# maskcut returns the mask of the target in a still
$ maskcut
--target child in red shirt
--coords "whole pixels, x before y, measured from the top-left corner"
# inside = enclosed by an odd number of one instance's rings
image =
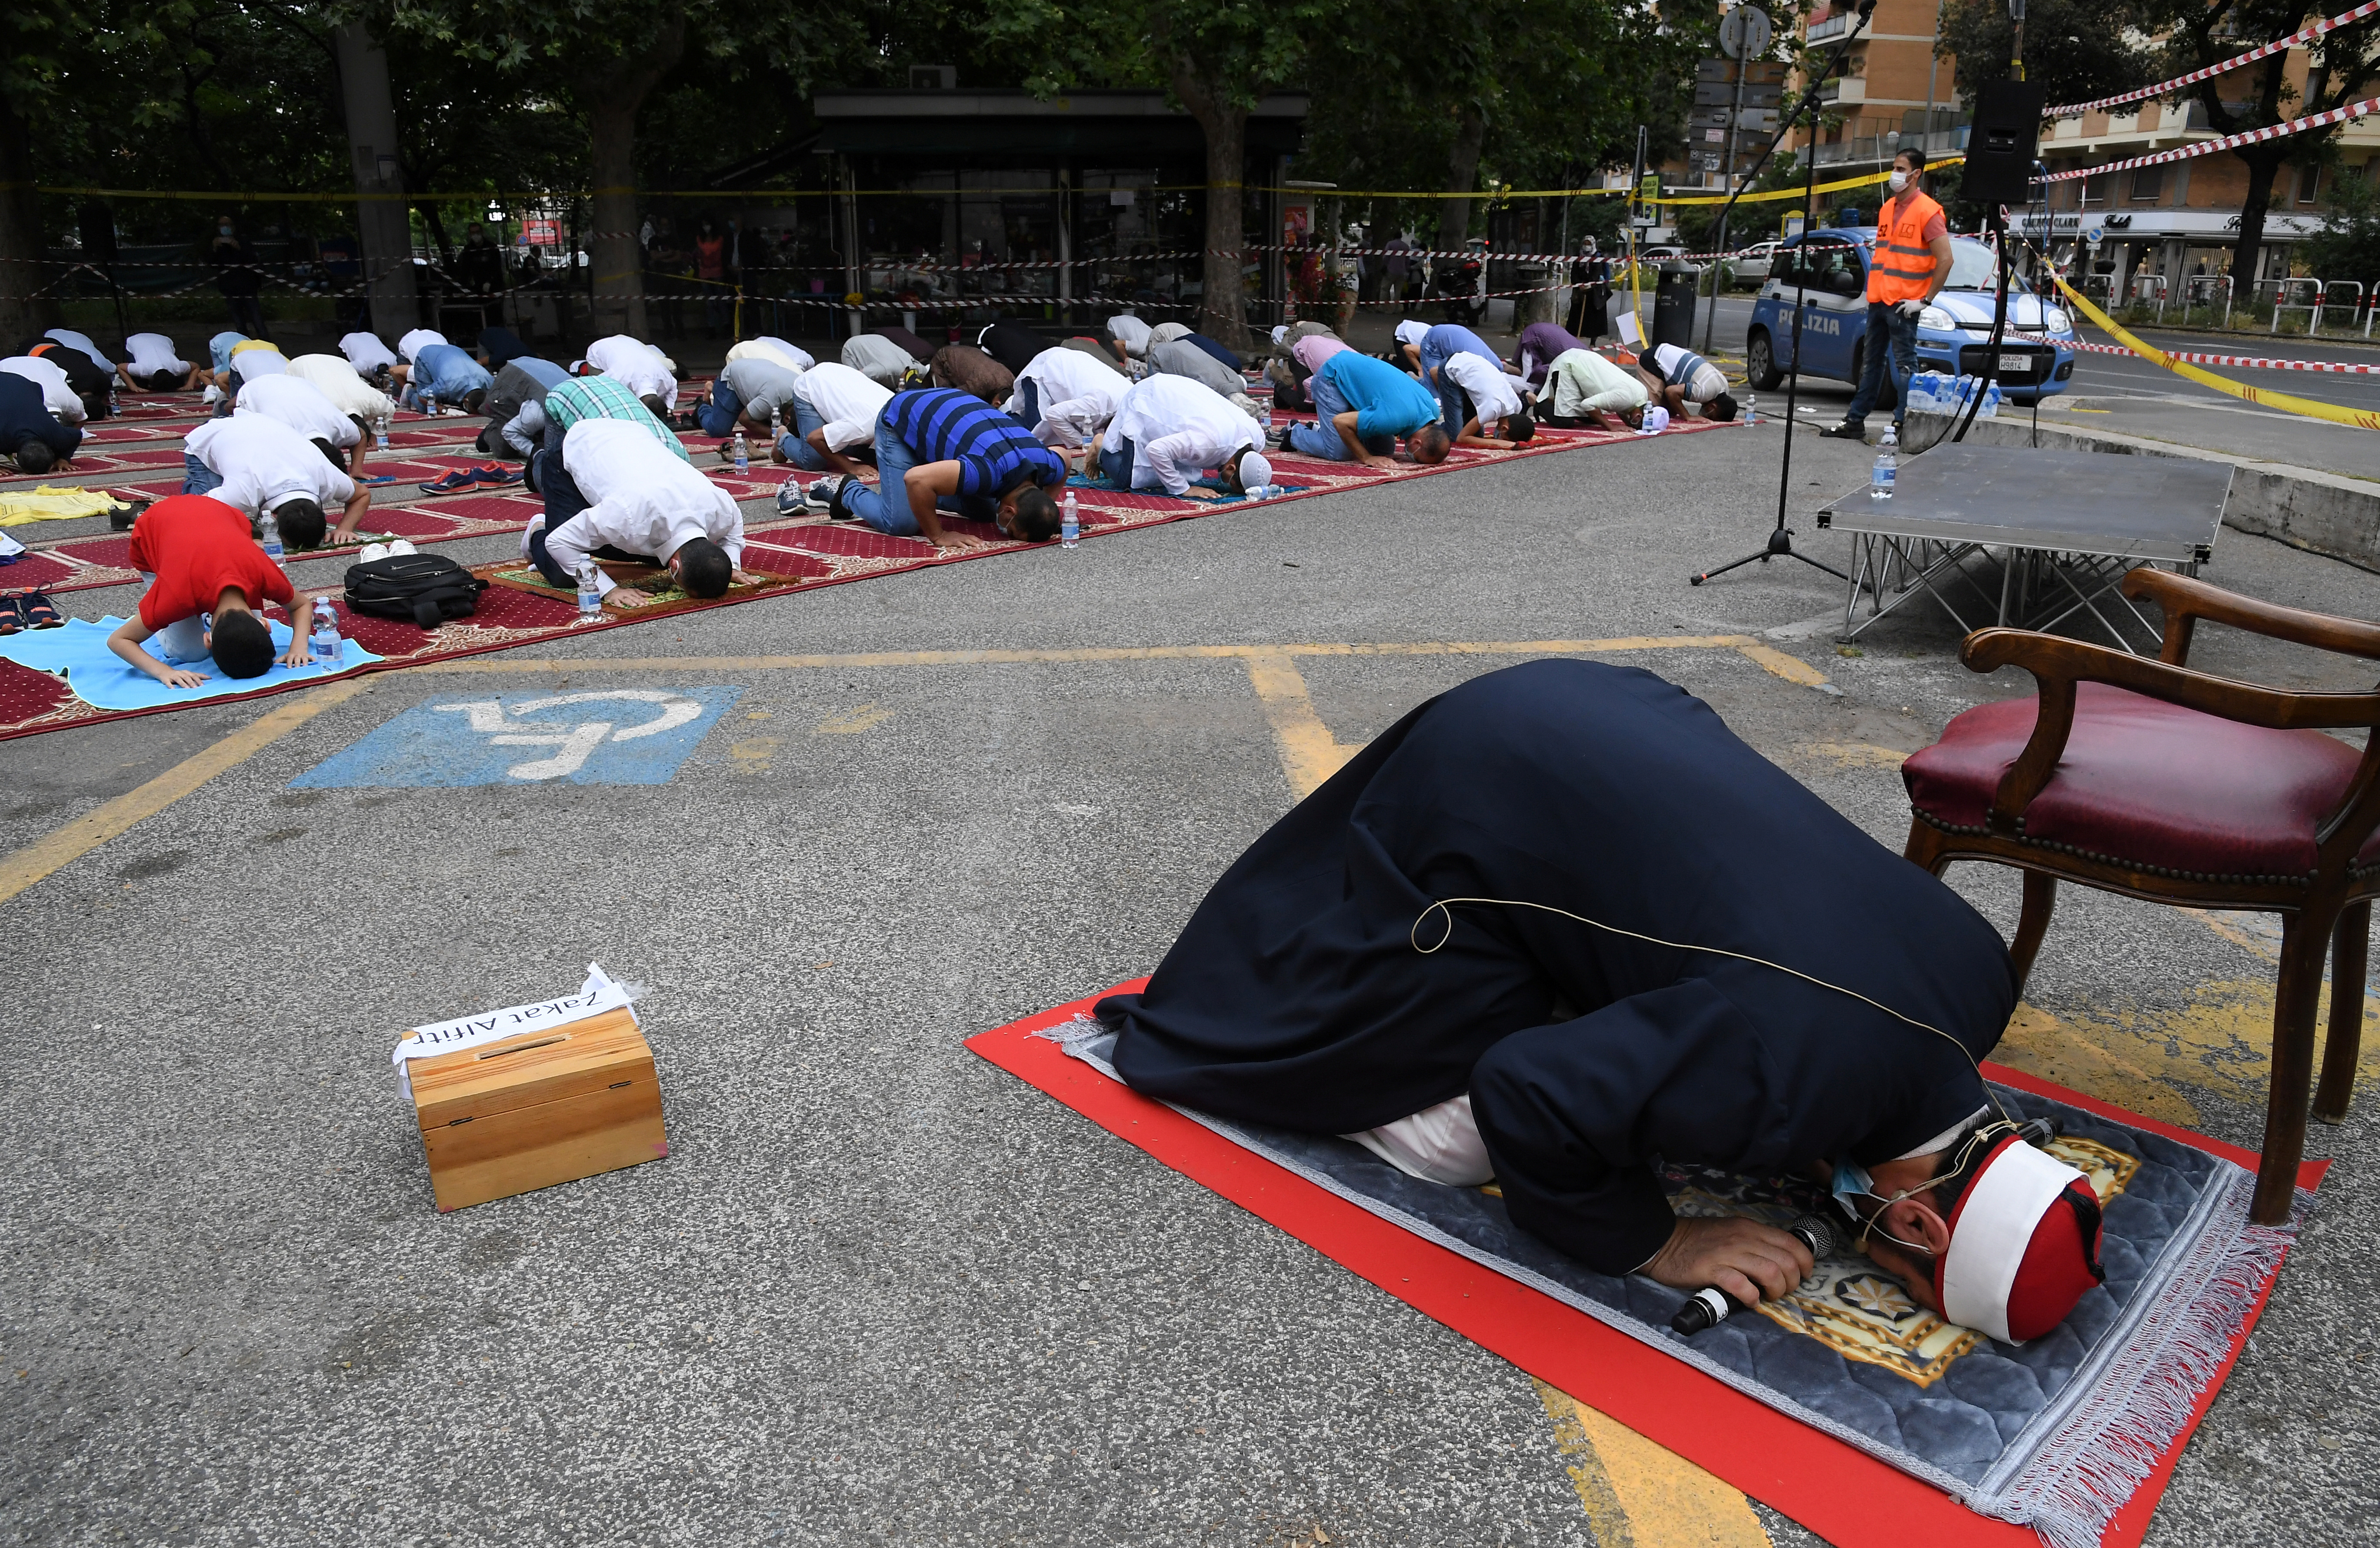
[[[110,636],[109,646],[121,659],[171,688],[200,687],[208,676],[180,666],[212,657],[215,667],[227,678],[250,679],[267,672],[273,661],[270,628],[254,610],[269,600],[292,607],[292,642],[281,661],[294,667],[308,664],[312,602],[297,600],[290,580],[250,538],[248,519],[231,505],[204,495],[178,495],[158,501],[140,515],[132,530],[129,562],[151,582],[135,613]],[[157,635],[163,661],[142,647]],[[213,613],[212,629],[202,626],[200,614]]]

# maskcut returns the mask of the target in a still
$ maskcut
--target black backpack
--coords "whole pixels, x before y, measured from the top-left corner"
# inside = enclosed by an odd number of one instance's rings
[[[356,612],[411,622],[424,630],[434,630],[445,620],[468,616],[476,611],[477,597],[488,585],[452,560],[437,554],[417,553],[394,555],[351,565],[346,572],[345,588],[347,606]]]

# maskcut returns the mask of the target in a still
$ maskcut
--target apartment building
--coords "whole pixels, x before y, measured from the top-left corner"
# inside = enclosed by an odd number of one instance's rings
[[[1839,73],[1824,84],[1820,95],[1825,115],[1817,139],[1816,161],[1838,175],[1856,170],[1881,169],[1903,145],[1924,145],[1930,156],[1964,150],[1966,115],[1960,110],[1955,85],[1955,58],[1935,56],[1934,48],[1942,16],[1941,0],[1880,0],[1867,25],[1859,31]],[[1845,0],[1815,8],[1803,27],[1804,43],[1829,52],[1856,23],[1856,10]],[[1798,150],[1808,136],[1804,130],[1788,142]]]
[[[2091,272],[2111,278],[2114,296],[2154,294],[2148,276],[2159,276],[2178,297],[2186,276],[2228,272],[2247,192],[2248,169],[2235,155],[2224,152],[2046,185],[2041,200],[2011,224],[2063,261],[2077,258],[2076,244],[2096,232],[2101,243]],[[2055,173],[2109,164],[2217,138],[2200,102],[2141,103],[2045,123],[2039,157]],[[2287,277],[2300,264],[2297,248],[2321,226],[2319,207],[2329,175],[2363,176],[2367,161],[2380,149],[2380,122],[2369,118],[2350,123],[2338,133],[2338,168],[2284,166],[2275,179],[2256,280]],[[2301,49],[2289,54],[2287,69],[2291,84],[2302,91],[2308,57]]]

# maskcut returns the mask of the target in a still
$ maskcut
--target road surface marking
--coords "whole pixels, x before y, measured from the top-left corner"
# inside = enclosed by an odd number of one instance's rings
[[[281,705],[161,775],[74,819],[0,860],[0,902],[6,902],[77,859],[97,848],[253,756],[319,715],[373,685],[372,678],[329,683]]]
[[[1770,1539],[1743,1494],[1710,1474],[1540,1380],[1535,1385],[1555,1427],[1557,1446],[1562,1454],[1600,1548],[1770,1548]]]

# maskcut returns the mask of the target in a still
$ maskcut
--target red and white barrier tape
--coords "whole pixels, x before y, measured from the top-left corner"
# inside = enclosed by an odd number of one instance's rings
[[[2070,181],[2138,167],[2164,163],[2222,152],[2245,145],[2287,137],[2361,118],[2380,110],[2380,97],[2374,97],[2284,124],[2271,126],[2167,151],[2049,175],[2035,180],[2046,184]]]
[[[2371,0],[2354,9],[2316,23],[2281,40],[2269,42],[2213,65],[2146,88],[2081,103],[2054,106],[2045,109],[2045,116],[2054,118],[2078,115],[2093,110],[2170,94],[2176,89],[2224,74],[2302,44],[2337,29],[2380,13],[2380,0]]]
[[[2380,365],[2334,361],[2301,360],[2180,351],[2164,351],[2169,358],[2192,364],[2235,368],[2301,371],[2316,373],[2380,375]],[[2122,346],[2073,340],[2068,346],[2096,354],[2131,356],[2134,352]]]

